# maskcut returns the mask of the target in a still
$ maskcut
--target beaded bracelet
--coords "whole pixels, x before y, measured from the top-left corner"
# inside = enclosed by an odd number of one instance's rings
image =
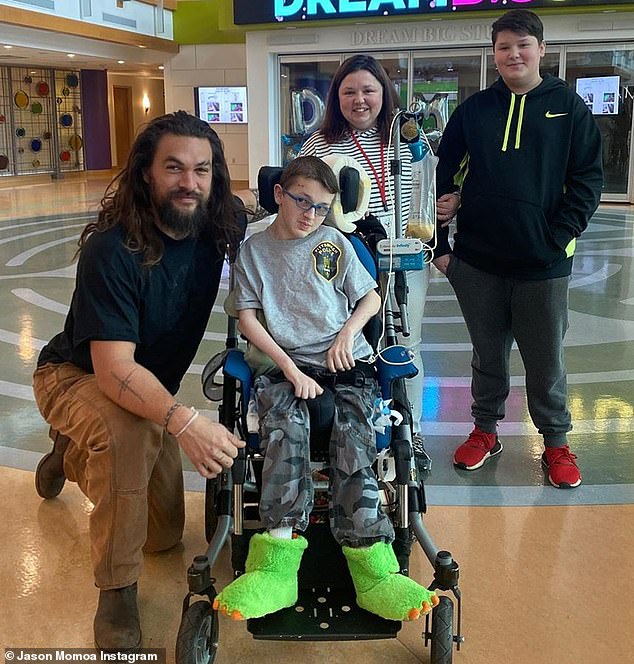
[[[184,433],[187,429],[196,419],[199,415],[199,411],[192,407],[191,406],[192,415],[183,426],[177,433],[171,434],[176,438],[177,438]]]
[[[179,407],[183,407],[185,405],[179,402],[175,402],[168,410],[164,419],[163,428],[167,430],[168,425],[170,420],[172,416]]]

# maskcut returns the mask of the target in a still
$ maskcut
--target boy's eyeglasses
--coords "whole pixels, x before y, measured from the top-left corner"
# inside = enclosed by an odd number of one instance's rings
[[[306,198],[299,196],[295,196],[286,189],[282,189],[283,193],[289,196],[294,201],[298,208],[304,211],[308,211],[314,208],[316,216],[325,217],[330,213],[330,207],[322,204],[315,204]]]

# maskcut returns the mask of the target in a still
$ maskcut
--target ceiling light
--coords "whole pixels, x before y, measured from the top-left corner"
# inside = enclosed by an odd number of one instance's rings
[[[159,65],[158,68],[160,70],[164,70],[164,66],[163,65]]]
[[[14,47],[10,45],[9,45],[4,45],[5,50],[6,49],[10,49]]]
[[[68,52],[67,57],[72,58],[76,57],[74,53],[69,53]]]
[[[123,64],[126,62],[123,60],[118,60],[117,63],[119,64]]]
[[[142,49],[145,49],[146,47],[146,45],[143,45],[139,44],[138,47]]]

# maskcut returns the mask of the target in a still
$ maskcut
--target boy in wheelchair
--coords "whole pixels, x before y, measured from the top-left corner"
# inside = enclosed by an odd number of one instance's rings
[[[307,540],[293,531],[304,531],[308,525],[314,497],[309,448],[310,426],[306,401],[330,391],[336,406],[329,446],[330,464],[330,528],[346,559],[359,606],[388,620],[413,620],[426,613],[439,602],[435,594],[398,572],[399,566],[391,544],[395,536],[391,521],[382,510],[377,480],[372,467],[377,452],[371,416],[379,393],[373,364],[368,361],[374,351],[362,334],[364,325],[381,308],[376,283],[362,265],[349,241],[338,230],[322,225],[339,187],[330,166],[315,157],[298,157],[287,166],[273,192],[280,211],[268,229],[249,238],[241,248],[236,264],[236,307],[242,334],[275,364],[269,371],[256,376],[254,387],[264,459],[259,516],[267,530],[251,537],[245,572],[218,594],[213,607],[236,619],[256,618],[293,605],[298,597],[298,571]]]

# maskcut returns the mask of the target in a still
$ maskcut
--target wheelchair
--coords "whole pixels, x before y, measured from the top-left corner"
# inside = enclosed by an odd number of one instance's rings
[[[184,599],[176,649],[175,664],[206,664],[214,661],[219,645],[219,614],[212,608],[216,596],[214,568],[224,544],[230,542],[234,578],[243,573],[251,535],[262,530],[257,506],[263,461],[249,408],[253,378],[241,348],[235,318],[229,317],[225,349],[209,361],[202,374],[203,394],[210,400],[219,402],[219,421],[247,441],[230,470],[205,483],[205,533],[209,548],[204,554],[195,556],[187,572],[188,593]],[[412,455],[412,417],[404,381],[418,373],[408,349],[397,344],[395,318],[399,313],[390,312],[383,347],[377,354],[377,377],[384,401],[391,399],[390,408],[398,414],[384,433],[377,433],[377,459],[375,463],[383,510],[391,517],[395,532],[394,549],[402,574],[408,574],[411,546],[418,542],[433,568],[433,579],[427,588],[444,592],[431,613],[426,615],[422,637],[426,646],[431,644],[430,659],[431,664],[451,664],[455,645],[458,651],[464,639],[461,633],[461,594],[458,586],[459,566],[450,552],[438,549],[425,528],[422,516],[426,511],[425,490]],[[328,521],[327,478],[320,476],[320,465],[328,460],[329,433],[333,417],[315,399],[307,402],[311,419],[311,461],[314,466],[315,504],[305,536],[309,543],[299,570],[299,597],[295,606],[246,622],[246,627],[255,639],[268,640],[327,641],[395,638],[402,623],[381,618],[356,606],[354,589],[341,548],[331,535]],[[257,178],[261,205],[272,214],[277,210],[272,191],[283,169],[263,166]],[[341,190],[340,200],[344,211],[356,209],[358,180],[353,168],[344,167],[338,174]],[[365,239],[353,233],[349,238],[367,269],[378,282],[377,260],[367,245],[373,241],[366,227]],[[377,330],[365,330],[372,346],[378,338]]]

